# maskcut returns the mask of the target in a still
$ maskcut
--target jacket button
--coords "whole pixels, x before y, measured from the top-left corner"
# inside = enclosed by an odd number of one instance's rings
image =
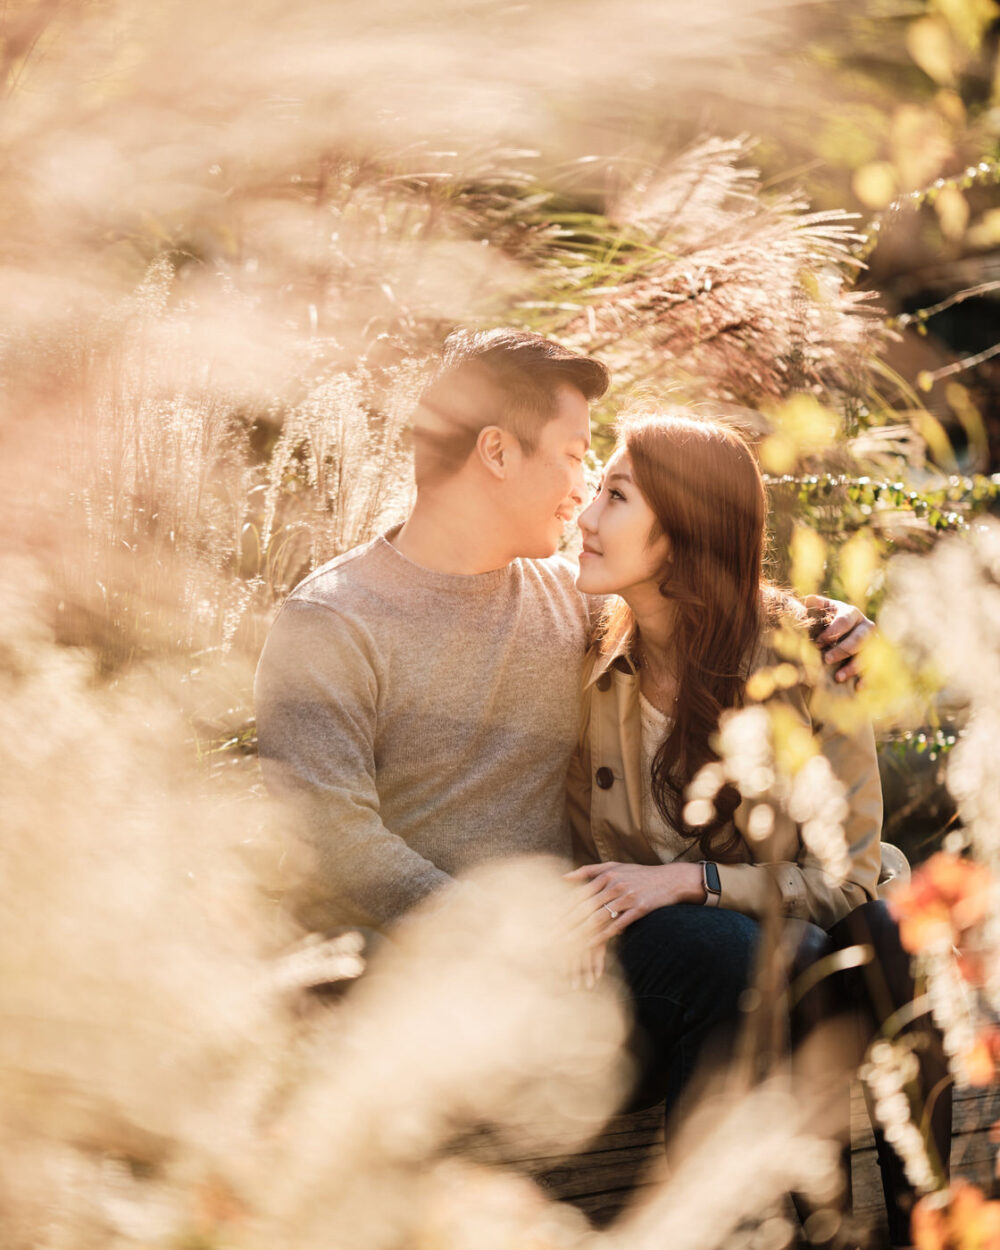
[[[597,769],[596,776],[596,782],[599,788],[603,790],[607,790],[611,788],[614,781],[614,777],[611,769],[605,766],[603,766]]]
[[[595,683],[597,689],[602,692],[605,692],[609,690],[611,686],[611,675],[607,672],[603,672],[597,679]]]

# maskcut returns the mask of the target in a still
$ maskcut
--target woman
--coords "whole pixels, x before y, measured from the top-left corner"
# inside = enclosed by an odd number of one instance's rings
[[[595,932],[596,976],[609,938],[620,937],[618,954],[634,1000],[637,1021],[670,1106],[687,1079],[704,1038],[721,1023],[736,1018],[741,993],[750,984],[759,923],[768,911],[798,920],[815,957],[865,937],[880,955],[879,985],[864,987],[885,1001],[875,1016],[883,1018],[913,993],[906,962],[883,904],[875,903],[880,877],[882,800],[872,726],[840,713],[852,695],[821,674],[814,685],[773,651],[772,640],[782,629],[796,647],[807,643],[808,623],[803,607],[768,585],[763,576],[767,500],[759,469],[746,439],[726,423],[677,414],[636,419],[625,425],[596,497],[578,520],[584,539],[578,584],[582,591],[611,598],[586,667],[580,744],[567,781],[571,824],[584,865],[569,875],[585,887],[584,909]],[[801,826],[770,800],[775,776],[760,743],[760,721],[750,721],[740,791],[725,782],[715,745],[721,717],[754,701],[766,694],[787,734],[810,730],[820,753],[809,774],[813,791],[796,797]],[[675,966],[653,984],[653,948],[676,952]],[[897,1209],[893,1236],[903,1236],[905,1213]]]
[[[764,485],[749,446],[733,426],[674,414],[626,424],[597,496],[578,519],[584,540],[577,586],[589,594],[613,594],[585,671],[581,748],[570,776],[569,797],[574,833],[583,852],[594,860],[627,860],[621,871],[580,871],[603,885],[593,896],[595,907],[619,913],[605,925],[604,937],[612,937],[659,905],[709,902],[759,919],[776,901],[786,915],[814,921],[826,930],[876,893],[879,874],[882,801],[873,733],[867,722],[846,734],[831,715],[837,701],[853,702],[851,692],[824,676],[821,691],[828,715],[820,726],[809,713],[816,692],[803,682],[783,686],[771,695],[793,710],[802,724],[816,729],[819,747],[850,795],[844,831],[849,850],[844,880],[832,881],[824,863],[803,846],[795,823],[779,814],[767,838],[749,836],[756,804],[726,786],[716,795],[710,819],[689,825],[685,792],[702,768],[718,759],[712,745],[723,711],[743,705],[750,671],[780,664],[765,635],[784,621],[805,632],[805,612],[799,605],[764,582],[763,567],[767,503]]]

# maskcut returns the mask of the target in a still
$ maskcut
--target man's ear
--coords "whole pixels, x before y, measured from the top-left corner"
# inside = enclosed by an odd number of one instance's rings
[[[506,476],[508,464],[507,458],[508,448],[508,441],[505,431],[496,426],[487,426],[480,431],[477,438],[475,451],[486,470],[498,479],[502,479]]]

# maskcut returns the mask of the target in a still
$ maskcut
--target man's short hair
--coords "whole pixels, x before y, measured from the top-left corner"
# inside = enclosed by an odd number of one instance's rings
[[[541,335],[513,330],[470,333],[459,329],[446,338],[441,367],[421,396],[414,428],[416,485],[446,478],[462,467],[469,457],[483,428],[494,425],[513,433],[526,453],[534,452],[542,428],[555,414],[557,388],[571,385],[590,402],[602,396],[609,386],[610,371],[598,361],[574,352]]]

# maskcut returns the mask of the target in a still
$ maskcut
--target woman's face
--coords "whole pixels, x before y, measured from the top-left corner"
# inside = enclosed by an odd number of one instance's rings
[[[577,520],[584,539],[577,585],[580,590],[592,594],[619,594],[626,598],[641,587],[656,587],[661,580],[670,554],[670,540],[662,534],[651,539],[657,519],[633,480],[630,461],[624,450],[618,450],[609,461],[598,494]]]

